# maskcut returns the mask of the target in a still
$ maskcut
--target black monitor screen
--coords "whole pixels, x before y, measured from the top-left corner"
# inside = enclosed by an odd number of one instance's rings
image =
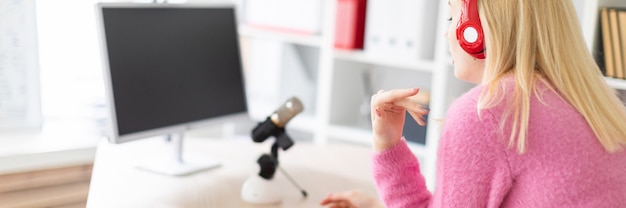
[[[156,8],[102,8],[102,14],[110,74],[110,82],[114,103],[118,134],[122,135],[217,117],[246,111],[246,105],[234,8],[174,8],[158,7]]]

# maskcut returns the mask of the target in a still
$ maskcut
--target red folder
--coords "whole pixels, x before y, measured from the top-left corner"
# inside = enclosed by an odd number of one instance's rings
[[[366,11],[366,0],[337,0],[336,20],[335,31],[335,39],[334,44],[335,48],[351,50],[354,49],[363,49]]]

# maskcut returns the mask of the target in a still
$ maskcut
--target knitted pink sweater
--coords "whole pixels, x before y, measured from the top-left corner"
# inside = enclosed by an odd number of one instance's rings
[[[479,116],[477,110],[477,99],[483,86],[478,86],[468,92],[454,102],[447,114],[438,150],[436,187],[433,196],[426,188],[424,178],[420,172],[419,163],[404,141],[389,149],[373,155],[373,172],[380,197],[387,207],[535,207],[626,207],[626,151],[610,154],[605,151],[582,116],[556,93],[539,83],[538,90],[540,99],[532,98],[531,105],[527,151],[523,154],[516,153],[515,149],[507,148],[510,129],[499,130],[498,121],[505,111],[503,104],[481,111]],[[513,79],[509,78],[502,83],[506,92],[511,94],[514,84]]]

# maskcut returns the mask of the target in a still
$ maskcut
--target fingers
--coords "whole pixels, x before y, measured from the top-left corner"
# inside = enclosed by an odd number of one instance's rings
[[[410,88],[408,89],[396,89],[388,91],[379,90],[376,94],[372,96],[372,101],[376,101],[376,104],[388,103],[392,103],[411,96],[415,95],[419,92],[419,88]]]
[[[323,199],[322,200],[320,203],[320,205],[325,205],[329,204],[333,202],[332,195],[333,194],[329,194],[328,196]]]
[[[395,106],[398,106],[403,108],[409,111],[412,111],[418,114],[427,114],[429,111],[429,109],[419,103],[408,98],[407,98],[400,100],[393,103]]]
[[[353,208],[357,207],[350,201],[350,199],[355,197],[352,195],[354,195],[353,191],[347,191],[349,192],[344,192],[332,194],[330,194],[320,202],[320,205],[325,206],[328,208]]]
[[[410,99],[406,98],[399,101],[394,102],[394,105],[402,107],[407,110],[407,111],[411,116],[416,121],[418,125],[422,126],[426,126],[426,121],[424,117],[424,115],[428,114],[430,110],[426,107]]]
[[[425,107],[410,98],[414,96],[419,92],[419,88],[410,88],[408,89],[396,89],[389,91],[380,90],[372,96],[371,103],[371,108],[372,122],[376,116],[381,116],[381,113],[387,112],[394,113],[402,113],[406,109],[417,122],[421,125],[425,125],[425,121],[422,116],[429,113],[429,109]]]
[[[340,192],[342,193],[338,193],[330,194],[319,203],[322,205],[323,205],[331,203],[336,203],[342,201],[347,201],[349,197],[347,194],[349,192]]]
[[[425,126],[426,125],[426,121],[424,117],[425,114],[422,114],[416,113],[412,111],[408,111],[412,118],[416,121],[418,125],[423,126]]]
[[[398,106],[394,103],[403,100],[415,95],[419,92],[419,88],[410,88],[408,89],[396,89],[388,91],[380,90],[372,96],[371,101],[371,114],[374,119],[374,115],[380,116],[382,112],[380,111],[393,112],[397,113],[402,111],[407,107],[402,106]]]
[[[356,208],[356,207],[352,205],[345,201],[340,201],[338,202],[332,202],[328,204],[324,205],[328,208]]]

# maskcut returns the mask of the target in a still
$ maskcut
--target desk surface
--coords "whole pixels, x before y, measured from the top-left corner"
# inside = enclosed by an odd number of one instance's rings
[[[255,143],[246,139],[200,139],[188,138],[184,140],[183,154],[193,153],[222,160],[222,166],[182,177],[161,175],[141,170],[133,167],[133,162],[138,156],[141,150],[161,142],[153,139],[135,141],[117,145],[109,144],[104,141],[98,145],[88,199],[87,207],[230,207],[320,207],[318,202],[330,193],[357,189],[376,197],[374,184],[370,169],[370,155],[371,151],[370,147],[347,144],[337,144],[317,145],[305,143],[297,143],[291,148],[278,154],[283,169],[310,195],[304,199],[299,190],[292,185],[281,172],[277,171],[274,179],[279,183],[284,195],[283,200],[280,204],[262,205],[250,204],[240,199],[240,193],[243,183],[250,175],[257,174],[259,169],[256,161],[260,155],[270,151],[271,142]]]

